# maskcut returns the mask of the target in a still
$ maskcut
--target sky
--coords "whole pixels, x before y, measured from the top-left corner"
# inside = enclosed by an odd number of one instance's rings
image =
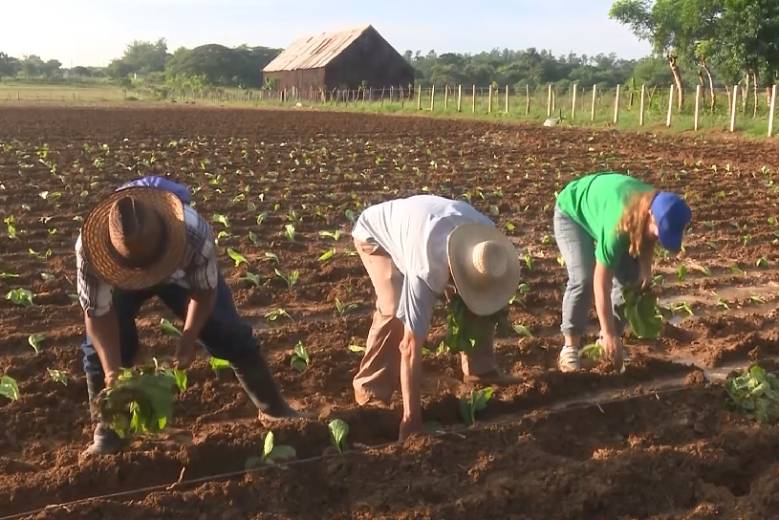
[[[296,38],[310,34],[343,29],[370,23],[399,51],[476,52],[499,48],[522,49],[533,47],[551,50],[555,55],[613,53],[624,58],[637,58],[650,54],[649,44],[640,41],[625,27],[609,19],[607,13],[613,0],[488,0],[484,2],[453,0],[446,1],[424,0],[358,1],[266,0],[0,0],[0,51],[16,57],[35,53],[44,59],[58,59],[65,66],[103,66],[120,56],[130,41],[166,39],[170,52],[181,46],[189,48],[208,43],[218,43],[229,46],[244,44],[283,48]]]

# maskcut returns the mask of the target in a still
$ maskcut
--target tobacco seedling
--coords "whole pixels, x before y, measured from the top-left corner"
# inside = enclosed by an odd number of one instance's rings
[[[274,271],[277,277],[281,278],[286,284],[289,290],[298,283],[300,275],[299,270],[294,270],[287,275],[277,268]]]
[[[12,401],[19,399],[19,389],[15,379],[7,375],[3,375],[0,379],[0,395]]]
[[[532,271],[533,270],[534,262],[533,257],[529,254],[531,253],[526,253],[523,258],[525,264],[528,271]]]
[[[366,351],[366,347],[358,345],[350,345],[347,347],[350,352],[362,354]]]
[[[36,355],[40,354],[40,349],[42,345],[43,340],[46,338],[45,334],[40,333],[36,333],[28,336],[28,343],[33,350],[34,350]]]
[[[656,339],[659,335],[662,329],[663,320],[657,302],[657,298],[652,292],[638,289],[627,289],[623,291],[624,304],[620,305],[618,311],[629,324],[632,332],[638,339]]]
[[[319,236],[326,238],[329,238],[335,241],[339,240],[341,236],[341,232],[340,230],[337,230],[333,231],[319,231]]]
[[[244,276],[238,279],[242,281],[245,281],[251,284],[255,287],[259,287],[261,279],[260,276],[251,272],[247,271]]]
[[[269,261],[278,264],[279,262],[279,256],[272,252],[265,252],[264,255],[264,261]]]
[[[467,307],[459,295],[455,295],[450,301],[447,307],[447,334],[444,342],[447,348],[453,353],[460,352],[472,352],[476,347],[486,330],[479,330],[474,327]],[[492,316],[483,318],[479,321],[482,323],[491,323],[487,326],[495,327],[498,323],[499,319],[504,312],[500,311]]]
[[[600,361],[604,355],[604,350],[603,346],[598,343],[594,343],[584,347],[580,352],[580,356],[591,361],[596,362]]]
[[[222,370],[226,369],[231,368],[230,362],[224,359],[211,356],[209,359],[209,364],[212,370],[216,373]]]
[[[22,288],[18,288],[10,290],[7,294],[5,298],[15,304],[21,306],[30,306],[34,304],[33,299],[33,294],[30,290]]]
[[[335,301],[335,306],[337,314],[342,317],[352,312],[358,308],[358,304],[351,302],[347,303],[343,302],[338,298],[336,296]]]
[[[678,312],[682,311],[686,312],[690,316],[694,316],[694,312],[690,304],[686,302],[680,302],[674,305],[670,308],[674,312]]]
[[[248,264],[248,260],[241,254],[237,251],[232,248],[227,248],[227,253],[230,258],[234,261],[235,267],[239,267],[240,265],[245,263]]]
[[[677,277],[679,281],[684,281],[688,273],[688,270],[685,264],[680,264],[676,271]]]
[[[181,337],[182,333],[179,329],[168,320],[164,318],[161,318],[160,323],[160,328],[163,333],[168,336],[175,337]]]
[[[13,215],[6,217],[3,221],[6,225],[7,234],[10,239],[17,239],[17,230],[15,226],[15,219]]]
[[[269,321],[275,321],[281,317],[285,317],[293,321],[295,320],[291,317],[285,309],[281,308],[277,308],[268,312],[263,316]]]
[[[265,220],[267,217],[268,213],[266,212],[262,212],[257,215],[256,219],[256,223],[258,226],[262,225]]]
[[[310,362],[310,358],[308,353],[302,341],[298,341],[293,349],[293,353],[290,360],[290,366],[294,369],[301,373],[305,371],[308,367]]]
[[[518,323],[514,323],[512,326],[513,331],[520,337],[525,337],[532,338],[533,334],[528,327],[522,324]]]
[[[334,258],[337,252],[338,251],[335,248],[329,249],[324,252],[318,257],[318,261],[323,263],[329,261]]]
[[[47,249],[44,253],[40,253],[31,248],[28,248],[28,253],[32,256],[40,260],[44,260],[44,261],[51,257],[53,253],[51,249]]]
[[[295,240],[296,230],[294,225],[292,224],[286,224],[284,227],[283,234],[289,241],[293,241]]]
[[[760,257],[756,262],[755,264],[757,268],[763,268],[768,267],[769,263],[769,261],[764,257]]]
[[[725,387],[732,405],[737,409],[762,422],[772,422],[779,419],[779,378],[774,374],[768,372],[757,364],[754,364],[740,375],[728,377]]]
[[[164,429],[172,417],[176,390],[182,391],[186,386],[186,374],[175,369],[161,369],[157,367],[141,367],[134,369],[125,369],[120,375],[115,385],[101,392],[98,402],[101,418],[123,439],[131,433],[143,434],[148,433],[156,433]]]
[[[292,459],[296,457],[296,450],[292,447],[288,445],[276,445],[274,433],[270,430],[265,437],[262,457],[262,461],[266,463],[274,463],[278,461],[282,461]]]
[[[18,278],[21,276],[19,274],[6,272],[0,272],[0,279],[13,279]]]
[[[470,426],[476,423],[476,413],[485,409],[488,403],[493,396],[494,390],[491,386],[480,390],[472,390],[469,396],[460,398],[459,407],[461,417],[466,425]]]
[[[248,238],[251,243],[256,246],[259,245],[260,240],[257,236],[253,231],[249,231],[248,234]]]
[[[344,449],[346,449],[346,442],[349,431],[349,427],[347,423],[341,419],[334,419],[329,422],[328,427],[330,434],[330,439],[332,444],[339,453],[343,453]]]
[[[212,222],[217,223],[223,225],[225,229],[229,229],[230,225],[228,217],[222,214],[220,214],[216,213],[212,215]]]
[[[50,378],[56,383],[62,384],[64,386],[68,386],[68,372],[63,370],[53,369],[47,368],[47,371]]]

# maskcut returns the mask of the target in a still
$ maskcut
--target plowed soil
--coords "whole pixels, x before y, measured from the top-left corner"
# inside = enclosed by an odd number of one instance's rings
[[[27,512],[26,518],[138,518],[579,519],[652,518],[656,519],[779,518],[779,425],[760,424],[729,409],[719,379],[731,369],[757,360],[774,371],[779,353],[778,148],[776,142],[486,124],[350,114],[183,108],[4,108],[0,108],[0,215],[13,218],[17,238],[0,225],[0,293],[23,287],[34,292],[34,306],[21,306],[0,299],[0,372],[17,379],[22,397],[13,402],[0,398],[0,516]],[[261,453],[264,429],[231,372],[213,373],[204,354],[189,372],[190,387],[178,400],[173,426],[159,437],[138,438],[120,455],[91,459],[79,458],[91,435],[79,346],[84,326],[75,296],[73,243],[89,207],[121,183],[152,171],[191,186],[196,207],[204,216],[225,215],[229,224],[214,222],[223,270],[242,314],[251,322],[285,394],[295,406],[317,414],[319,421],[274,427],[277,442],[296,447],[296,463],[214,479],[213,474],[240,472],[247,458]],[[458,357],[434,352],[445,331],[442,309],[437,310],[425,368],[424,408],[432,434],[396,444],[400,399],[389,409],[356,407],[350,383],[361,356],[347,347],[364,345],[373,304],[371,285],[350,245],[351,221],[367,204],[423,192],[468,200],[504,228],[522,253],[526,287],[510,307],[510,322],[527,326],[533,337],[504,336],[496,347],[502,368],[522,376],[523,384],[498,390],[475,428],[460,427],[457,399],[471,389],[462,384]],[[627,340],[631,360],[624,375],[601,370],[561,375],[555,367],[564,272],[552,234],[553,196],[571,179],[587,171],[624,170],[660,188],[685,194],[695,219],[680,257],[657,256],[658,295],[672,313],[659,341]],[[176,342],[159,331],[159,319],[173,317],[159,302],[149,302],[139,320],[144,358],[171,356]],[[349,452],[341,456],[330,447],[326,421],[338,417],[350,423]],[[299,340],[308,348],[311,364],[302,374],[289,367],[292,348]],[[67,371],[67,387],[50,379],[47,368]],[[30,334],[45,334],[39,354],[27,344]],[[249,261],[237,267],[226,253],[229,246]],[[298,270],[299,281],[290,287],[274,270],[286,275]],[[270,321],[268,314],[279,308],[290,315]],[[283,234],[287,224],[294,226],[294,238]],[[334,248],[331,260],[318,258]]]

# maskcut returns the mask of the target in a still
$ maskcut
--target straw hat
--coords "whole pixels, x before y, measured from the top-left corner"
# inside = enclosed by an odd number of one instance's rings
[[[447,243],[448,260],[455,285],[459,294],[468,308],[476,315],[486,316],[496,313],[504,307],[515,293],[520,279],[520,263],[516,249],[509,239],[492,226],[474,223],[458,225],[449,235]]]
[[[98,275],[106,282],[116,287],[127,290],[137,290],[151,287],[163,281],[179,268],[185,253],[187,241],[183,204],[177,196],[167,191],[146,187],[132,187],[115,192],[97,205],[85,219],[81,232],[82,247],[87,259]]]

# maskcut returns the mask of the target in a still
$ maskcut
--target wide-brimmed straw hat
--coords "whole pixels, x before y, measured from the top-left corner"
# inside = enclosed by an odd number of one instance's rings
[[[84,221],[81,232],[82,247],[86,258],[98,276],[111,285],[126,290],[137,290],[151,287],[165,280],[179,268],[185,254],[187,241],[183,204],[177,196],[164,190],[145,187],[132,187],[115,192],[93,208]]]
[[[462,299],[471,312],[480,316],[487,316],[497,312],[507,305],[510,299],[516,292],[520,279],[520,263],[516,249],[507,237],[498,231],[495,227],[483,224],[471,223],[458,226],[449,235],[447,243],[448,259],[455,286]]]

